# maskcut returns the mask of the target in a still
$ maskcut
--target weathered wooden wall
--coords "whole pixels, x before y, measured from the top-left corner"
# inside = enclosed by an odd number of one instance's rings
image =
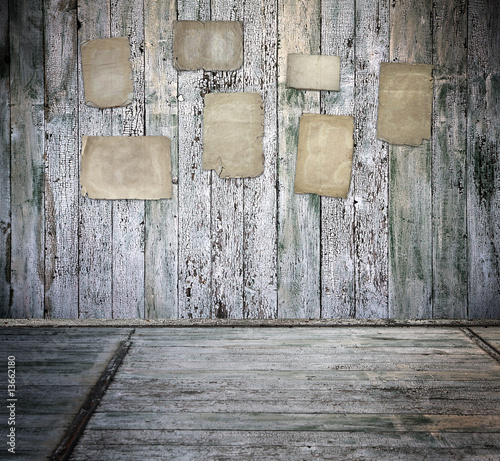
[[[0,317],[93,318],[282,318],[286,317],[429,318],[500,318],[500,11],[495,0],[203,0],[12,0],[0,3]],[[166,135],[172,139],[173,200],[158,201],[97,201],[79,195],[80,135]],[[201,170],[203,95],[212,91],[261,91],[265,106],[265,173],[259,178],[221,180],[216,174]],[[351,188],[347,200],[292,193],[299,117],[302,112],[355,115],[355,150]],[[379,63],[384,61],[433,63],[435,77],[432,139],[417,148],[391,146],[376,139]],[[172,65],[172,21],[178,19],[245,21],[244,67],[235,72],[177,72]],[[123,35],[130,37],[135,95],[134,103],[126,108],[98,110],[84,105],[79,45],[85,40]],[[292,52],[341,55],[341,92],[299,91],[285,86],[286,56]]]

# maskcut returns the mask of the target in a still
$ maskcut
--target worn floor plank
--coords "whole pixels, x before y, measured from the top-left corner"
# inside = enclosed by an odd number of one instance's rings
[[[294,194],[294,186],[298,139],[299,119],[302,113],[318,113],[320,103],[318,91],[299,90],[286,87],[287,57],[289,53],[320,54],[320,0],[312,0],[306,3],[296,0],[279,0],[278,5],[278,34],[280,41],[278,52],[278,156],[277,164],[278,182],[278,318],[320,318],[320,197],[314,194]]]
[[[379,75],[380,63],[389,59],[389,3],[383,0],[375,2],[371,1],[356,0],[355,75],[355,131],[354,136],[355,152],[353,159],[354,230],[355,259],[355,312],[357,318],[389,318],[388,269],[388,191],[389,185],[388,162],[388,149],[386,144],[377,139],[376,130],[377,119]],[[396,23],[395,27],[405,27]]]
[[[113,268],[112,223],[112,203],[107,200],[95,200],[80,195],[79,214],[79,318],[112,318],[112,272]],[[78,0],[78,21],[80,25],[78,32],[78,43],[80,52],[82,43],[86,41],[110,37],[110,2],[98,4],[92,0]],[[79,78],[79,151],[81,156],[81,136],[108,136],[112,135],[111,122],[111,109],[99,109],[85,105],[83,78]],[[82,76],[81,59],[79,59],[79,76]]]
[[[354,214],[353,179],[351,175],[351,187],[347,199],[321,196],[321,318],[346,318],[355,316],[354,276],[355,272],[355,253],[353,227],[354,223]],[[341,64],[340,75],[340,91],[321,91],[321,113],[331,115],[354,115],[355,61],[355,4],[353,0],[321,0],[321,54],[339,56]]]
[[[9,31],[14,32],[10,34],[10,170],[11,227],[10,272],[11,290],[9,294],[10,314],[11,318],[44,318],[44,312],[44,158],[44,101],[45,97],[43,47],[43,2],[39,0],[27,0],[22,2],[10,1],[8,10],[9,18]]]
[[[211,176],[211,229],[212,305],[211,318],[243,318],[243,237],[244,233],[243,214],[243,178],[222,178],[214,171],[205,171],[204,174]],[[238,70],[225,72],[209,72],[209,91],[217,93],[244,92],[244,66]],[[244,0],[210,0],[211,20],[242,21],[244,16]],[[250,37],[244,37],[245,42]]]
[[[56,329],[39,329],[31,330],[15,328],[0,330],[0,353],[2,357],[15,356],[16,383],[15,396],[16,400],[16,455],[26,460],[47,459],[56,447],[69,425],[107,365],[121,341],[126,340],[132,330],[126,329],[117,330],[73,329],[66,328]],[[7,425],[1,424],[0,433],[5,440],[7,436]],[[1,373],[7,376],[7,360],[0,364]]]
[[[500,328],[490,327],[475,327],[471,329],[482,339],[485,340],[498,351],[500,351]]]
[[[11,230],[11,165],[10,132],[10,43],[8,23],[9,19],[9,2],[1,2],[0,7],[0,101],[4,101],[0,107],[0,318],[11,318],[10,294],[11,270],[11,241],[12,237]]]
[[[78,116],[78,67],[77,10],[69,4],[62,8],[59,1],[45,2],[44,17],[46,105],[45,116],[45,128],[46,136],[45,151],[46,166],[45,192],[45,318],[78,318],[78,238],[79,206],[80,189],[79,185]]]
[[[203,134],[203,96],[207,90],[204,71],[183,71],[178,73],[179,147],[179,238],[179,271],[178,292],[179,318],[210,318],[212,306],[211,232],[210,228],[211,206],[211,181],[210,174],[202,170]],[[204,21],[210,19],[210,5],[208,0],[177,0],[178,20],[199,20]]]
[[[423,459],[479,459],[499,456],[500,408],[500,365],[472,342],[457,328],[337,328],[265,329],[243,328],[197,328],[177,329],[137,329],[128,353],[71,459],[119,459],[126,454],[127,459],[194,459],[291,459]]]
[[[172,0],[165,2],[146,0],[144,4],[145,64],[145,134],[149,136],[154,135],[164,135],[171,139],[172,200],[146,201],[145,244],[145,318],[178,318],[178,220],[179,203],[178,198],[178,143],[177,74],[172,61],[173,20],[177,17],[176,1]]]
[[[276,185],[277,119],[277,23],[278,15],[277,0],[261,0],[245,3],[244,8],[245,33],[244,56],[244,90],[248,92],[260,92],[263,100],[264,118],[264,135],[263,139],[264,171],[260,177],[243,179],[243,220],[244,224],[243,245],[243,318],[277,318],[277,238],[276,215],[277,192]]]
[[[468,272],[467,249],[466,166],[467,122],[466,118],[467,98],[467,1],[452,2],[441,0],[434,3],[433,12],[433,75],[435,84],[433,105],[432,160],[433,270],[433,318],[467,318],[467,296]]]
[[[112,222],[113,256],[112,285],[113,291],[112,318],[144,318],[144,236],[145,204],[144,200],[113,200],[112,205]],[[144,112],[144,7],[143,0],[111,0],[110,16],[111,37],[124,36],[129,39],[133,85],[133,99],[131,104],[123,108],[117,108],[111,109],[111,127],[113,136],[141,136],[145,135]]]
[[[469,318],[498,318],[500,314],[500,152],[498,147],[500,143],[499,131],[496,126],[500,113],[500,30],[496,25],[500,20],[500,10],[495,0],[477,1],[469,1],[468,12],[468,62],[467,161],[467,216],[469,267],[469,308],[468,312]]]
[[[431,167],[432,161],[430,140],[423,140],[422,145],[417,147],[390,145],[389,150],[389,254],[389,309],[391,318],[432,318],[432,310],[432,222]],[[390,62],[399,62],[432,64],[432,37],[431,24],[432,2],[427,0],[393,2],[390,11]]]

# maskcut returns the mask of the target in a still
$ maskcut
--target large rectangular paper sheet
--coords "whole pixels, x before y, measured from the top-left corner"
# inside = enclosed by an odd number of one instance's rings
[[[295,193],[313,193],[326,196],[346,198],[349,190],[351,176],[353,149],[353,117],[347,116],[305,114],[300,117],[298,149],[295,184]]]
[[[235,21],[209,21],[205,22],[193,21],[175,21],[173,33],[173,62],[175,67],[180,70],[191,70],[204,69],[208,71],[226,71],[235,70],[241,67],[243,63],[243,23]]]
[[[340,73],[340,56],[313,55],[293,54],[289,54],[287,60],[287,86],[300,89],[339,91]]]
[[[133,96],[132,70],[130,60],[130,49],[128,37],[113,37],[115,38],[99,39],[83,43],[81,47],[85,100],[88,105],[101,108],[126,106],[131,103]]]
[[[423,139],[430,139],[431,133],[432,95],[433,88],[432,71],[433,65],[419,64],[412,65],[401,63],[381,63],[380,74],[379,105],[378,112],[377,137],[392,144],[416,146],[421,144]]]
[[[162,136],[124,137],[82,136],[81,185],[81,193],[95,199],[154,199],[171,198],[172,192],[170,152],[170,139]]]
[[[214,169],[221,178],[238,177],[254,177],[262,174],[264,166],[263,145],[263,116],[262,99],[259,93],[212,93],[206,95],[204,113],[203,170]]]

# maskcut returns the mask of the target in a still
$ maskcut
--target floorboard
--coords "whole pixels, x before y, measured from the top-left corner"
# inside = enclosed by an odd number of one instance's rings
[[[284,460],[335,459],[418,460],[495,459],[500,456],[500,364],[468,338],[460,328],[348,328],[188,328],[138,329],[132,337],[129,351],[72,455],[73,460],[99,459],[106,460],[124,459],[227,460],[235,459]],[[498,328],[475,329],[477,334],[496,335]]]
[[[2,376],[7,376],[8,357],[15,356],[15,401],[6,404],[15,403],[16,412],[15,417],[16,440],[15,453],[19,459],[28,460],[48,459],[62,438],[65,432],[112,357],[120,342],[126,339],[132,330],[128,329],[46,328],[2,328],[0,332],[0,350],[1,364],[0,369]],[[7,440],[8,428],[6,410],[2,410],[2,422],[0,429],[1,440]],[[14,456],[7,451],[8,446],[3,445],[0,454],[0,459],[7,455]],[[6,389],[6,377],[4,383]]]

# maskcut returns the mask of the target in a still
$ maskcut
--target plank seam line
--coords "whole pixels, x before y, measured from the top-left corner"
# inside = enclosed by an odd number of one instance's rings
[[[63,461],[68,460],[73,450],[76,446],[89,421],[100,402],[129,349],[131,344],[131,336],[135,333],[135,329],[130,331],[126,340],[121,341],[112,357],[88,396],[65,433],[61,441],[56,448],[50,458],[51,461]]]
[[[500,363],[500,352],[496,348],[483,338],[479,335],[469,328],[461,328],[461,331],[477,345],[482,349],[495,360]]]

